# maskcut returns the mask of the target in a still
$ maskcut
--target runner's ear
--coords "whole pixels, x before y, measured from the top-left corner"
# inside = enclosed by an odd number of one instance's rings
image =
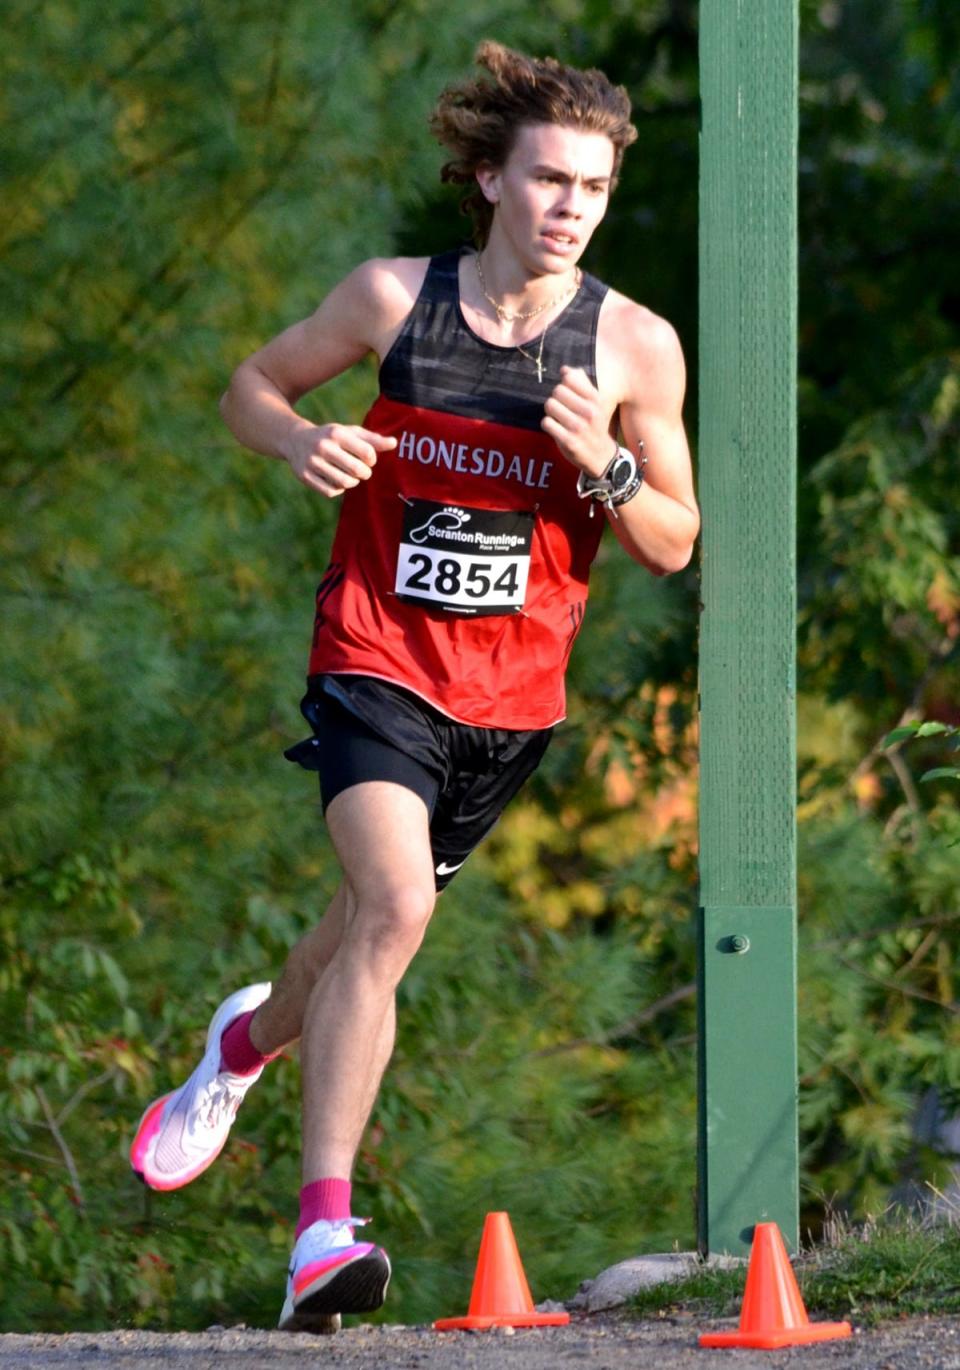
[[[479,165],[475,172],[476,179],[483,195],[492,204],[497,204],[500,198],[501,184],[501,170],[488,164]]]

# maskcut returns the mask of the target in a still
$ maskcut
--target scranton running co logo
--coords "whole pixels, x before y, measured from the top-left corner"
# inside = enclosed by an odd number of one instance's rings
[[[415,525],[404,529],[404,540],[416,545],[439,549],[448,548],[488,555],[511,553],[518,549],[530,551],[530,515],[525,513],[516,514],[484,510],[470,510],[451,505],[439,507],[427,501],[414,501],[417,512]]]
[[[419,527],[410,531],[409,537],[412,542],[420,544],[426,541],[432,535],[442,538],[445,533],[451,533],[459,531],[463,524],[470,521],[470,514],[459,508],[448,506],[430,515],[427,521]]]

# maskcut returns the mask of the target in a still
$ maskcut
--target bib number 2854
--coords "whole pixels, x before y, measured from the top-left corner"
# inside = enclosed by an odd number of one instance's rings
[[[501,615],[519,612],[523,608],[528,578],[533,527],[532,512],[479,510],[415,499],[406,504],[402,539],[399,549],[395,592],[402,600],[424,604],[448,612],[471,615]]]

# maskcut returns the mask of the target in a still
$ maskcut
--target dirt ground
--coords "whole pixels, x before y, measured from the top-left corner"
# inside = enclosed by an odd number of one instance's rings
[[[794,1367],[816,1370],[960,1370],[960,1318],[911,1319],[869,1331],[856,1330],[853,1338],[775,1352],[701,1349],[696,1336],[708,1326],[685,1317],[639,1322],[611,1314],[576,1319],[567,1327],[512,1332],[438,1333],[427,1327],[355,1326],[331,1338],[244,1329],[211,1329],[203,1333],[160,1334],[127,1330],[68,1334],[0,1334],[0,1367],[16,1370],[218,1370],[257,1370],[310,1370],[314,1366],[342,1367],[346,1370],[540,1370],[562,1370],[580,1364],[592,1370],[694,1370]]]

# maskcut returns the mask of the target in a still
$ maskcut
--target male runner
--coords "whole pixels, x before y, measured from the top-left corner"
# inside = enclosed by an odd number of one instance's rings
[[[245,446],[283,460],[312,492],[342,502],[331,558],[318,590],[304,712],[315,734],[287,755],[319,773],[326,820],[344,877],[323,920],[293,950],[277,983],[244,988],[224,1000],[209,1027],[206,1056],[185,1084],[147,1109],[131,1150],[133,1168],[155,1189],[175,1189],[195,1179],[219,1154],[242,1098],[270,1058],[299,1037],[303,1080],[303,1190],[281,1327],[323,1329],[338,1313],[370,1311],[383,1302],[391,1267],[384,1251],[355,1237],[349,1202],[351,1167],[393,1045],[395,989],[420,944],[437,897],[536,766],[564,712],[563,670],[582,620],[590,565],[607,521],[629,555],[660,575],[686,566],[699,529],[682,414],[685,367],[671,326],[582,271],[578,263],[608,204],[625,148],[635,139],[628,97],[599,73],[532,59],[487,41],[476,56],[487,75],[446,89],[433,113],[432,130],[452,155],[442,178],[468,186],[478,251],[462,248],[434,257],[366,261],[336,287],[311,317],[289,328],[239,366],[221,405],[227,425]],[[295,413],[295,401],[372,353],[380,360],[380,395],[362,423],[312,424]]]

